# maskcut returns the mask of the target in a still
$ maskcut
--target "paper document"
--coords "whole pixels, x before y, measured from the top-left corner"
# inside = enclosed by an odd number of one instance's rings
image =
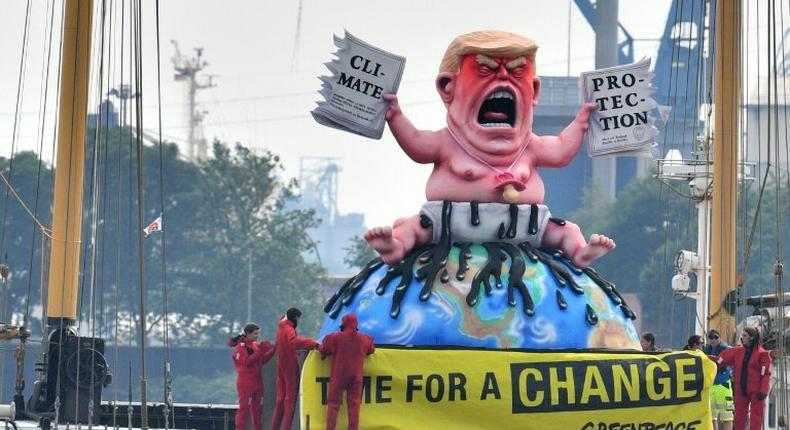
[[[651,111],[659,106],[652,96],[656,89],[649,85],[654,74],[650,70],[650,58],[636,63],[582,73],[580,77],[580,95],[583,103],[597,103],[598,109],[590,116],[590,125],[587,135],[589,156],[594,157],[604,155],[650,155],[658,131],[654,125],[655,118],[651,117]]]
[[[404,70],[405,58],[377,48],[355,37],[346,31],[344,38],[334,37],[334,42],[338,50],[335,54],[337,58],[326,64],[332,76],[321,76],[322,85],[319,92],[325,100],[317,102],[317,107],[311,112],[315,120],[320,124],[376,139],[380,139],[382,135],[389,103],[382,98],[383,93],[396,93]]]

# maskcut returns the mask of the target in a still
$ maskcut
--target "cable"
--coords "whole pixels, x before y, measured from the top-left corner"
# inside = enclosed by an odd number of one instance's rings
[[[173,408],[171,367],[169,333],[169,321],[168,292],[166,264],[166,231],[162,227],[160,238],[160,245],[162,250],[161,269],[162,298],[163,302],[163,336],[165,353],[164,368],[164,415],[165,429],[169,429],[170,421],[170,413]],[[164,183],[165,179],[164,172],[162,130],[162,111],[160,106],[158,113],[158,129],[159,137],[158,141],[159,155],[159,194],[160,216],[165,219]],[[156,0],[156,40],[157,62],[157,99],[159,106],[161,105],[161,77],[160,6],[159,0]],[[175,414],[172,414],[173,426],[175,428]]]
[[[145,209],[143,164],[144,166],[142,133],[143,127],[142,98],[142,92],[140,92],[135,106],[136,114],[136,137],[137,168],[136,172],[138,197],[137,219],[138,223],[137,235],[139,264],[140,322],[141,370],[141,429],[148,429],[146,374],[146,357],[145,352],[147,328],[147,324],[145,277],[145,253],[143,237],[140,233],[145,225],[144,219]],[[133,1],[134,9],[134,25],[133,29],[134,41],[135,72],[134,77],[137,88],[142,88],[142,39],[141,0]]]
[[[115,312],[114,325],[114,368],[119,372],[119,335],[120,315],[119,303],[121,276],[121,244],[122,204],[122,146],[123,134],[119,133],[117,152],[116,177],[117,183],[116,226],[116,268],[114,303]],[[125,0],[122,0],[121,4],[120,57],[120,88],[123,84],[124,58],[125,10]],[[118,428],[117,416],[118,406],[118,384],[113,384],[113,395],[112,424],[113,428]],[[125,113],[122,113],[121,123],[125,122]]]
[[[9,177],[13,180],[14,170],[14,157],[16,149],[17,138],[19,119],[18,113],[21,108],[23,96],[24,78],[26,66],[27,50],[29,35],[31,8],[30,0],[26,2],[25,22],[24,26],[18,74],[16,99],[14,121],[13,126],[11,152],[9,160]],[[9,189],[6,189],[3,206],[2,227],[0,237],[0,253],[6,256],[5,238],[6,234],[9,194]],[[3,373],[3,365],[0,361],[0,377]],[[2,397],[3,389],[0,385],[0,397]],[[4,313],[4,309],[0,309],[0,312]],[[5,256],[3,260],[8,260]]]

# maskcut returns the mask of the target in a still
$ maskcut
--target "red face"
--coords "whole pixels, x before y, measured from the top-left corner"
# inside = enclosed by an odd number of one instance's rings
[[[539,79],[534,76],[534,65],[523,57],[495,57],[473,54],[464,56],[459,71],[448,90],[452,96],[448,105],[448,123],[464,142],[486,154],[505,155],[518,151],[531,131],[533,107],[537,102],[537,94],[539,90]]]

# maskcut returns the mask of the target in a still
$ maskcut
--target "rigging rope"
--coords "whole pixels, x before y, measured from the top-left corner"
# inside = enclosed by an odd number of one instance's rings
[[[141,429],[148,429],[146,374],[146,355],[145,351],[147,330],[146,292],[145,285],[145,257],[144,238],[140,233],[145,226],[144,214],[145,210],[143,164],[144,164],[143,151],[143,133],[142,92],[140,92],[135,104],[136,122],[136,143],[137,165],[136,173],[137,181],[137,216],[138,226],[137,233],[139,268],[140,339],[141,353],[141,377],[140,381],[141,415]],[[134,42],[135,71],[134,78],[138,89],[142,88],[142,46],[141,37],[142,33],[141,12],[141,0],[134,0],[134,26],[133,30]]]
[[[783,281],[783,270],[779,275],[777,282],[780,287],[781,300],[780,302],[779,313],[781,321],[780,328],[779,372],[781,376],[780,382],[779,412],[783,418],[785,425],[787,424],[788,412],[788,383],[787,364],[785,342],[785,324],[784,315],[786,315],[784,286]],[[790,171],[790,148],[788,142],[788,116],[787,83],[787,75],[786,62],[784,56],[786,52],[784,36],[781,40],[781,51],[783,55],[782,63],[783,67],[782,74],[784,116],[783,120],[785,127],[784,133],[785,165],[785,178],[787,182],[786,188],[790,190]],[[780,28],[785,29],[784,18],[784,3],[780,1]],[[781,253],[783,259],[783,242]],[[777,159],[777,165],[782,161]]]
[[[94,128],[93,150],[91,158],[87,206],[90,214],[90,228],[87,239],[81,246],[80,255],[86,257],[80,259],[81,267],[78,274],[79,278],[79,299],[76,314],[76,330],[75,335],[80,341],[75,352],[71,353],[66,362],[66,375],[68,379],[70,368],[68,363],[76,357],[77,366],[73,389],[74,403],[74,417],[79,417],[81,385],[80,371],[82,366],[82,344],[83,322],[85,315],[83,306],[86,293],[85,283],[88,282],[90,288],[88,294],[89,308],[87,313],[88,325],[88,332],[92,333],[94,328],[93,305],[96,260],[97,216],[98,195],[100,188],[99,176],[97,172],[101,148],[97,138],[99,128]],[[91,22],[99,22],[98,26],[92,26],[91,40],[101,40],[100,48],[96,49],[95,44],[91,44],[91,50],[96,51],[93,62],[99,62],[99,70],[91,69],[88,87],[92,87],[98,79],[100,89],[104,65],[103,61],[104,41],[103,35],[104,29],[104,6],[97,11],[91,11],[91,14],[100,14],[100,21],[91,16]],[[89,422],[92,422],[93,409],[92,404],[92,390],[90,390],[88,405]],[[87,268],[90,260],[90,278],[86,282]],[[101,111],[97,122],[101,125]],[[93,380],[93,371],[89,376]],[[85,202],[80,202],[84,208]],[[82,143],[87,145],[87,141]]]
[[[778,311],[777,317],[778,323],[777,337],[779,357],[778,370],[780,375],[779,380],[779,410],[782,416],[787,416],[787,375],[784,356],[785,317],[783,274],[783,247],[781,230],[782,222],[781,189],[781,172],[780,165],[781,161],[779,139],[779,112],[778,87],[777,80],[779,75],[777,65],[777,43],[776,0],[772,0],[772,11],[773,33],[772,37],[773,47],[773,56],[774,96],[775,104],[774,108],[775,120],[775,170],[776,189],[775,194],[775,214],[776,260],[773,268],[774,270],[775,287]],[[780,14],[782,24],[784,28],[784,11],[780,4],[781,9]],[[784,42],[782,38],[782,47],[784,50]],[[785,126],[787,119],[785,115]]]
[[[18,202],[25,211],[39,228],[43,234],[53,240],[51,229],[43,225],[41,221],[22,199],[14,187],[6,176],[0,171],[0,177],[6,186],[7,191],[9,191]],[[64,240],[60,240],[60,242],[65,242]]]
[[[709,55],[708,60],[708,67],[705,67],[704,49],[698,49],[695,91],[696,97],[694,101],[694,112],[700,112],[702,107],[702,94],[705,94],[706,105],[703,128],[701,133],[698,128],[701,121],[695,121],[692,128],[692,134],[696,148],[697,158],[701,158],[699,152],[703,152],[705,169],[704,176],[706,185],[702,199],[710,199],[712,195],[712,181],[712,170],[711,146],[712,138],[711,125],[713,112],[712,108],[713,78],[713,58]],[[705,260],[704,284],[707,289],[705,297],[709,299],[711,286],[710,279],[710,273],[707,269],[711,253],[709,244],[710,232],[708,227],[711,219],[711,208],[708,203],[703,216],[705,220],[706,231],[702,233],[705,239]],[[709,2],[703,0],[700,10],[700,22],[705,23],[706,11],[709,17],[712,12],[712,8]],[[705,318],[698,322],[701,327],[709,328],[709,309],[706,309],[707,315],[698,315],[697,318]],[[712,44],[712,38],[705,40],[704,31],[698,35],[696,43],[703,47],[705,43]],[[696,285],[700,285],[699,278]],[[704,337],[707,333],[701,333]],[[702,134],[701,139],[697,137]]]
[[[166,232],[162,228],[160,239],[160,244],[162,252],[161,267],[161,275],[163,310],[163,335],[165,356],[164,361],[164,391],[163,396],[165,430],[170,427],[170,414],[173,409],[172,384],[169,333],[169,319],[168,296],[166,265]],[[165,220],[164,185],[164,171],[162,131],[162,121],[161,74],[160,13],[160,2],[156,0],[156,42],[157,64],[157,86],[158,120],[159,178],[159,201],[161,217]],[[172,424],[175,429],[175,414],[172,414]]]
[[[14,172],[14,162],[19,125],[19,119],[23,97],[24,79],[26,67],[27,51],[29,36],[31,8],[30,0],[26,1],[25,19],[20,58],[17,85],[17,89],[11,147],[11,151],[9,161],[9,177],[13,178]],[[5,239],[6,235],[7,218],[9,203],[9,190],[7,187],[4,199],[2,222],[2,231],[0,234],[0,253],[6,255]],[[2,397],[2,386],[0,386],[0,397]],[[8,259],[4,257],[4,263]],[[2,363],[0,363],[0,369],[2,369]],[[4,316],[0,314],[0,319]],[[1,375],[3,370],[0,370]]]
[[[37,141],[39,141],[36,180],[33,215],[38,213],[43,157],[43,149],[45,129],[45,121],[48,103],[49,76],[52,44],[52,36],[54,32],[54,2],[48,2],[46,10],[50,20],[45,22],[45,38],[42,52],[46,53],[42,66],[42,79],[44,84],[41,88],[41,104],[42,108],[39,112],[40,129],[38,131]],[[27,330],[30,325],[30,313],[32,292],[33,270],[33,264],[35,256],[37,227],[41,224],[34,221],[31,225],[31,242],[28,264],[27,287],[23,305],[24,311],[22,324],[19,330]],[[17,380],[15,384],[14,404],[19,408],[24,408],[24,399],[23,394],[25,387],[24,371],[25,357],[28,346],[29,338],[22,336],[16,353],[17,363]],[[46,243],[43,239],[47,236],[42,235],[41,257],[42,263]],[[40,279],[44,279],[42,270],[39,274]],[[46,333],[43,327],[41,333]],[[42,324],[45,319],[41,317]]]
[[[89,299],[88,319],[91,347],[89,351],[90,355],[90,365],[88,403],[88,422],[93,424],[95,397],[95,390],[91,389],[97,382],[95,373],[97,352],[95,343],[96,337],[96,302],[97,280],[98,242],[100,237],[99,224],[99,219],[101,208],[100,194],[104,193],[103,181],[99,173],[102,158],[106,150],[106,138],[104,141],[105,151],[102,151],[101,126],[108,127],[104,124],[106,120],[104,110],[101,102],[103,94],[105,58],[106,0],[102,0],[100,11],[100,23],[96,31],[99,35],[100,44],[98,56],[99,71],[97,77],[99,90],[97,94],[99,111],[94,131],[91,182],[91,191],[89,205],[91,213],[91,226],[89,243],[91,264],[88,299]],[[79,346],[76,353],[77,363],[80,363],[77,373],[75,388],[75,397],[79,398],[81,381],[80,374],[82,360],[81,356],[83,348]],[[79,407],[75,405],[75,416],[79,416]],[[84,313],[80,312],[78,316],[82,319]]]
[[[696,28],[696,22],[702,14],[702,8],[697,12],[696,2],[687,3],[690,7],[688,18],[684,13],[688,7],[685,1],[680,1],[675,3],[676,10],[672,51],[673,64],[691,64],[691,48],[695,42],[695,37],[701,39],[704,33],[692,31]],[[687,192],[680,192],[670,185],[669,190],[686,198],[685,211],[683,204],[679,202],[675,203],[667,195],[667,204],[666,219],[680,220],[685,219],[683,223],[676,223],[677,229],[674,235],[673,243],[685,248],[687,244],[683,239],[688,236],[691,231],[691,222],[694,212],[692,204],[694,196]],[[688,129],[687,119],[688,109],[687,91],[683,95],[679,93],[680,73],[674,68],[670,68],[670,87],[668,91],[668,98],[677,107],[678,100],[683,102],[683,118],[680,128],[675,126],[671,127],[672,146],[677,147],[677,139],[681,139],[679,151],[683,154],[692,153],[696,150],[692,142],[689,149],[685,135]],[[673,294],[673,299],[671,303],[669,328],[670,338],[670,343],[674,343],[674,339],[677,334],[675,312],[680,300],[687,297],[687,293]],[[697,320],[696,312],[692,316],[692,302],[684,301],[685,311],[681,329],[684,334],[692,331],[691,325]],[[697,71],[686,66],[684,80],[686,90],[688,90],[692,72],[699,76],[699,69],[701,62],[697,61]],[[665,243],[663,251],[664,267],[667,267],[670,226],[669,224],[665,233]],[[678,47],[683,45],[687,47],[685,62],[681,60],[681,55]],[[692,137],[690,142],[696,141],[697,126],[695,121],[691,129]],[[697,97],[693,102],[695,110],[698,104],[700,91],[696,91]],[[677,116],[681,109],[673,109]],[[676,131],[682,132],[680,136],[675,135]],[[697,77],[695,85],[700,81]],[[697,45],[702,40],[696,40]],[[669,216],[670,211],[675,213]]]
[[[121,275],[121,231],[120,227],[122,223],[122,206],[121,202],[122,192],[122,151],[123,129],[119,136],[117,150],[117,157],[116,174],[117,186],[116,223],[116,276],[114,302],[115,309],[114,332],[114,367],[118,372],[119,368],[119,335],[120,311],[119,306]],[[120,56],[119,75],[120,83],[119,88],[123,88],[124,64],[125,16],[125,0],[121,1],[121,16],[120,20],[121,24],[120,37]],[[113,399],[112,420],[113,428],[117,428],[118,394],[118,384],[114,384],[113,391]],[[121,125],[125,123],[125,109],[121,108]],[[121,99],[121,103],[125,103],[125,99]],[[129,156],[131,160],[131,152]]]
[[[134,159],[135,161],[134,138],[132,131],[134,115],[130,104],[127,108],[128,114],[128,154],[129,154],[127,166],[128,172],[127,217],[127,221],[129,225],[133,225],[134,202],[133,197],[135,191],[134,186]],[[130,94],[134,94],[134,103],[139,103],[138,96],[140,91],[134,78],[134,52],[133,45],[134,31],[133,14],[134,2],[131,0],[129,2],[128,30],[129,36],[128,72],[129,76],[129,88]],[[139,303],[131,296],[129,297],[131,310],[128,316],[128,347],[131,352],[134,336],[133,330],[136,325],[134,314],[136,310],[138,315],[143,315],[134,307]],[[134,252],[134,247],[137,243],[132,240],[132,228],[127,228],[126,241],[129,247],[129,259],[131,260],[135,257]],[[129,376],[128,399],[131,404],[132,397],[132,378],[131,361],[129,361]],[[128,412],[129,428],[131,429],[132,408],[128,408]],[[129,270],[131,280],[136,281],[134,272]]]
[[[42,337],[42,347],[38,355],[39,362],[47,363],[54,358],[49,355],[51,347],[49,324],[46,317],[46,310],[49,304],[48,288],[49,266],[49,256],[54,243],[42,234],[42,256],[40,264],[40,289],[42,309],[41,327]],[[58,136],[58,130],[60,123],[60,116],[56,115],[52,132],[51,159],[55,161]],[[60,21],[59,40],[65,41],[65,25],[66,3],[62,1],[60,11]],[[62,68],[57,66],[56,82],[54,99],[59,100],[62,88],[61,87]],[[63,64],[64,43],[59,43],[56,65]],[[55,175],[50,173],[49,191],[54,201]],[[57,424],[59,397],[56,393],[54,408],[55,414],[53,421]],[[49,374],[46,372],[41,375],[41,384],[53,383],[47,380]],[[56,384],[56,390],[60,386]],[[42,131],[43,129],[43,118],[42,120]]]
[[[694,329],[692,327],[700,317],[696,312],[696,308],[691,301],[686,301],[686,317],[684,320],[684,333],[693,333]],[[688,100],[686,100],[688,92],[690,77],[692,72],[691,68],[685,67],[685,86],[686,92],[683,96],[684,101],[683,106],[684,113],[683,114],[682,130],[685,135],[687,127],[688,105]],[[687,236],[691,229],[691,220],[694,212],[691,199],[686,199],[686,216],[685,229]],[[691,63],[691,48],[695,34],[690,25],[687,31],[686,47],[688,47],[686,61],[687,65]],[[689,23],[695,23],[696,1],[690,0],[691,8],[690,10]],[[690,147],[690,152],[695,152],[696,132],[696,126],[693,126]],[[683,139],[682,151],[686,152],[686,139]],[[699,76],[699,62],[694,73]],[[697,280],[697,286],[701,285],[700,280]],[[694,105],[696,108],[696,99]]]
[[[743,228],[735,233],[741,237],[739,241],[736,237],[737,243],[746,243],[745,236],[746,232],[745,229],[749,223],[748,212],[750,196],[748,192],[749,188],[746,181],[740,181],[740,189],[739,210],[741,219],[740,224]],[[745,72],[743,76],[747,79],[742,87],[741,98],[741,105],[746,106],[750,98],[750,89],[748,84],[749,70],[749,63],[748,54],[750,51],[750,39],[748,30],[745,37],[744,62]],[[740,142],[740,148],[741,154],[746,154],[748,142],[750,141],[750,129],[746,126],[747,122],[747,116],[741,116],[740,122],[743,133],[743,138]],[[740,275],[736,275],[736,288],[739,290],[737,294],[746,293],[743,275],[745,271],[742,266]],[[747,0],[745,11],[745,20],[747,29],[749,28],[750,22],[751,1]],[[737,321],[743,318],[743,309],[736,308],[734,315]],[[742,175],[745,179],[745,166],[740,170]],[[727,337],[734,337],[734,333],[725,333]],[[736,267],[739,264],[736,260]]]
[[[664,268],[668,267],[668,259],[669,223],[663,223],[663,230],[664,236],[662,254],[662,263],[658,271],[660,275],[658,288],[662,288],[666,284],[666,274]],[[667,93],[667,100],[672,100],[673,90],[673,74],[675,70],[671,65],[675,63],[675,57],[677,48],[677,44],[673,43],[672,47],[670,66]],[[667,333],[664,320],[665,295],[661,295],[659,306],[661,310],[659,313],[659,333]],[[664,206],[661,203],[665,187],[672,189],[662,181],[659,190],[659,205],[665,209],[664,214],[664,219],[669,219],[669,205]],[[679,0],[674,0],[675,14],[674,20],[678,23],[678,18],[680,11],[678,7]],[[674,303],[670,303],[670,331],[671,325],[674,321]],[[668,148],[669,133],[663,133],[663,147]],[[673,36],[679,30],[674,27]],[[674,119],[675,113],[670,111],[670,114]],[[668,120],[665,124],[670,124]]]
[[[27,50],[29,38],[31,7],[31,1],[26,1],[25,18],[18,76],[16,100],[12,136],[11,152],[9,160],[9,176],[13,179],[14,171],[14,160],[19,129],[19,121],[24,92],[25,74],[27,58]],[[7,218],[9,206],[9,196],[10,188],[7,187],[4,199],[2,222],[2,231],[0,234],[0,251],[3,256],[2,263],[7,265],[8,259],[5,243],[7,224]],[[6,317],[8,293],[8,282],[5,276],[2,278],[0,296],[0,321],[6,321]],[[5,375],[5,359],[0,360],[0,378],[4,379]],[[0,384],[0,398],[4,398],[4,387]]]
[[[291,63],[291,72],[297,71],[298,67],[298,54],[300,42],[301,31],[301,27],[303,4],[303,0],[299,0],[296,28]]]
[[[46,52],[42,73],[42,77],[44,84],[42,87],[42,109],[40,112],[40,126],[38,138],[39,143],[38,148],[38,157],[35,192],[34,197],[34,207],[32,211],[34,218],[31,230],[31,247],[28,268],[28,273],[27,292],[24,307],[25,309],[22,327],[29,327],[29,321],[32,289],[33,269],[33,263],[36,245],[36,237],[37,229],[41,229],[43,237],[47,237],[44,230],[41,222],[35,218],[38,212],[43,161],[43,151],[46,117],[49,98],[49,76],[52,47],[52,36],[54,32],[54,2],[50,1],[47,7],[49,19],[46,26],[45,33],[49,37],[45,37],[44,52]],[[41,251],[43,261],[44,246],[42,246]],[[43,280],[43,270],[39,276]]]

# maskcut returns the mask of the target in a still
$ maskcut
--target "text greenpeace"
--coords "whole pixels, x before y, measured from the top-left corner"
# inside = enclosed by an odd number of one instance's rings
[[[662,353],[577,351],[571,352],[532,352],[508,350],[395,348],[379,347],[365,362],[360,428],[437,428],[474,429],[495,427],[529,429],[640,430],[692,430],[705,427],[700,423],[710,423],[709,392],[716,366],[701,353],[687,352]],[[302,428],[321,428],[325,425],[330,359],[324,360],[312,352],[303,366],[301,404]],[[341,407],[338,429],[345,425],[345,407]]]

